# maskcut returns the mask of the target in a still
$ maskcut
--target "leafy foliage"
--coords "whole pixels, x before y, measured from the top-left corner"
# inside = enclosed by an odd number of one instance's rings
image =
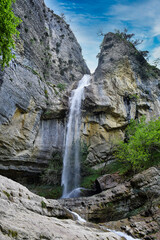
[[[66,87],[66,85],[61,83],[58,83],[57,85],[57,89],[58,87],[60,91],[64,91]]]
[[[8,66],[11,59],[14,58],[14,54],[11,52],[14,47],[15,49],[15,44],[14,37],[18,37],[19,35],[19,33],[17,29],[16,29],[19,24],[22,21],[17,17],[15,16],[12,10],[12,2],[15,2],[15,0],[1,0],[0,3],[0,56],[2,56],[0,63],[2,67],[3,70],[6,65]]]
[[[44,182],[46,184],[54,186],[58,186],[60,184],[61,178],[62,165],[63,165],[62,161],[62,157],[60,153],[59,152],[55,152],[55,154],[54,152],[52,158],[49,162],[49,163],[48,167],[45,170],[42,176],[42,182]]]
[[[127,128],[127,142],[123,142],[121,141],[118,146],[118,148],[115,155],[116,155],[117,159],[121,162],[122,166],[120,170],[122,174],[127,172],[131,170],[138,171],[142,170],[154,165],[158,165],[160,162],[160,118],[156,120],[155,119],[146,123],[146,121],[144,117],[142,117],[139,121],[137,120],[131,120],[130,124]]]
[[[25,186],[29,189],[29,190],[40,196],[42,196],[46,198],[53,199],[57,199],[61,197],[62,195],[62,187],[60,186],[47,185],[46,183],[44,184],[40,183],[39,185],[32,184],[32,185],[30,184]]]
[[[131,43],[135,46],[136,46],[142,43],[144,41],[139,39],[131,40],[135,35],[134,33],[128,34],[128,29],[124,28],[125,29],[121,32],[120,30],[116,29],[115,28],[115,32],[116,36],[127,41]]]
[[[89,149],[88,151],[89,146],[84,142],[81,142],[81,152],[80,150],[81,156],[81,187],[87,188],[88,189],[92,189],[93,186],[95,181],[101,174],[101,170],[96,170],[89,166],[89,163],[86,161],[88,153],[89,153]]]

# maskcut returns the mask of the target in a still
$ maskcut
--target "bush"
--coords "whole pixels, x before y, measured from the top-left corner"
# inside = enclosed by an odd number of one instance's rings
[[[49,165],[48,166],[45,170],[42,176],[42,180],[44,183],[49,185],[56,186],[60,185],[61,180],[62,168],[63,164],[62,161],[62,157],[60,153],[59,152],[55,152],[54,154],[53,152],[53,158],[49,161]]]
[[[146,169],[154,165],[158,165],[160,162],[160,118],[156,120],[155,119],[146,123],[146,121],[144,117],[142,117],[139,121],[137,120],[132,120],[126,130],[127,138],[127,142],[122,142],[122,141],[118,144],[118,148],[115,155],[117,159],[121,162],[122,166],[121,165],[120,173],[126,173],[130,171],[138,171]]]
[[[58,83],[56,87],[59,88],[60,91],[64,91],[66,87],[66,85],[61,83]]]
[[[92,189],[94,185],[95,180],[101,175],[101,170],[102,169],[96,170],[89,166],[89,163],[86,161],[88,153],[89,153],[89,147],[85,142],[81,142],[80,149],[81,168],[81,187],[87,188],[88,189]]]
[[[19,33],[17,29],[16,29],[19,24],[22,21],[17,17],[15,16],[12,10],[12,2],[15,2],[15,0],[2,0],[4,1],[0,1],[0,34],[0,56],[2,56],[2,58],[0,61],[0,63],[2,67],[3,70],[6,65],[8,66],[11,59],[14,58],[14,54],[11,52],[14,47],[15,49],[15,44],[14,37],[19,35]]]

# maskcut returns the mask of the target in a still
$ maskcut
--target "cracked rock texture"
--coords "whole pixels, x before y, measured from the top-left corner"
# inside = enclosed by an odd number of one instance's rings
[[[89,147],[89,154],[87,159],[88,163],[92,166],[105,161],[112,160],[111,154],[117,141],[124,138],[124,130],[130,119],[138,118],[143,115],[146,115],[148,121],[149,120],[154,117],[160,117],[160,70],[154,67],[149,65],[140,52],[129,42],[121,38],[117,34],[111,33],[107,33],[101,45],[101,51],[99,54],[99,61],[98,66],[92,77],[91,84],[86,90],[86,98],[84,102],[84,109],[86,110],[83,114],[82,134]]]
[[[84,74],[89,72],[81,53],[81,48],[76,39],[69,26],[62,18],[46,7],[43,0],[17,0],[14,6],[14,13],[21,18],[22,22],[19,27],[20,37],[16,42],[16,49],[15,51],[16,59],[11,62],[9,67],[6,68],[4,72],[0,71],[0,172],[11,177],[16,178],[20,176],[30,176],[30,180],[36,178],[48,164],[49,159],[51,159],[54,152],[62,152],[66,112],[68,108],[68,97],[67,92],[73,82],[79,81]]]
[[[153,167],[146,170],[141,173],[135,175],[129,180],[125,180],[121,177],[116,174],[109,174],[104,176],[97,179],[99,186],[103,191],[100,193],[90,197],[77,198],[73,199],[62,199],[58,200],[63,206],[68,207],[79,214],[87,220],[93,222],[104,222],[107,227],[113,229],[125,230],[128,233],[141,239],[155,239],[151,237],[154,237],[158,240],[160,223],[159,213],[160,195],[160,169]],[[137,215],[141,213],[141,218]],[[147,238],[148,234],[149,234],[151,238]],[[133,224],[135,218],[135,225]]]
[[[44,198],[38,196],[32,193],[26,188],[19,184],[5,177],[0,176],[0,240],[9,240],[13,239],[20,240],[41,240],[39,239],[48,240],[62,239],[67,240],[79,239],[83,240],[85,239],[92,240],[90,239],[101,240],[119,240],[123,239],[114,233],[109,232],[105,232],[99,228],[92,225],[91,224],[76,222],[70,219],[66,219],[69,217],[67,211],[55,200],[48,200]],[[63,220],[57,218],[67,218]]]

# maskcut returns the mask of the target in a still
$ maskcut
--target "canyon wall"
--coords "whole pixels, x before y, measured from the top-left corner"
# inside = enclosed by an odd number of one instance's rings
[[[85,73],[90,73],[82,56],[81,48],[77,41],[68,24],[60,17],[46,7],[43,0],[17,0],[14,6],[14,13],[22,19],[22,23],[19,25],[20,37],[16,42],[16,48],[14,52],[16,57],[4,71],[0,71],[0,173],[16,178],[19,176],[30,176],[31,179],[39,175],[47,164],[52,155],[56,151],[62,152],[66,113],[68,109],[68,96],[67,92],[73,82],[80,80]]]
[[[62,156],[66,125],[66,117],[68,113],[68,98],[72,89],[76,87],[77,83],[84,74],[89,74],[89,70],[82,56],[81,49],[77,41],[68,24],[64,21],[64,17],[60,17],[51,10],[46,7],[43,1],[33,0],[27,1],[17,0],[14,9],[15,14],[21,18],[22,22],[19,27],[20,37],[16,42],[16,46],[15,53],[16,57],[5,70],[0,72],[0,173],[15,178],[29,176],[31,180],[37,177],[48,166],[49,162],[57,153]],[[98,67],[92,77],[90,86],[85,89],[85,99],[82,107],[83,111],[82,116],[82,142],[86,143],[88,147],[88,152],[87,161],[89,165],[94,166],[98,164],[103,164],[113,159],[112,153],[118,140],[124,138],[124,131],[131,118],[134,119],[146,114],[147,120],[160,115],[160,70],[148,64],[144,58],[142,53],[136,49],[134,45],[117,34],[109,33],[104,36],[101,46],[101,50],[98,55],[99,59]]]
[[[111,33],[105,34],[105,36],[101,46],[101,51],[99,54],[99,61],[98,66],[92,77],[91,85],[86,90],[86,98],[84,102],[84,108],[82,130],[83,138],[89,147],[89,153],[87,160],[91,166],[108,161],[112,159],[111,155],[118,140],[124,139],[124,130],[131,119],[135,119],[145,115],[148,120],[160,116],[160,70],[153,66],[149,65],[143,56],[143,53],[137,50],[134,45],[117,34]]]

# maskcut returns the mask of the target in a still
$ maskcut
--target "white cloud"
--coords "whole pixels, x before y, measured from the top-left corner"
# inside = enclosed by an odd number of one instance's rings
[[[118,29],[123,30],[126,26],[129,30],[129,32],[135,33],[135,38],[142,39],[144,40],[142,44],[138,46],[139,49],[144,50],[149,50],[151,55],[151,60],[154,60],[159,53],[158,41],[155,46],[154,37],[158,40],[158,37],[160,37],[160,15],[159,11],[160,7],[160,0],[137,0],[131,3],[125,4],[121,4],[122,1],[119,0],[120,4],[112,4],[108,9],[108,4],[104,5],[104,8],[101,13],[97,11],[95,14],[91,14],[90,9],[86,9],[85,8],[83,12],[84,5],[80,3],[75,3],[70,1],[50,0],[45,0],[48,5],[53,7],[53,9],[57,14],[64,13],[67,21],[70,25],[76,37],[82,48],[83,55],[91,71],[95,69],[97,65],[97,61],[96,56],[99,51],[99,46],[103,38],[97,38],[97,33],[101,28],[104,33]],[[76,11],[76,8],[81,9],[81,11]]]
[[[156,20],[153,27],[153,32],[154,36],[156,36],[160,35],[160,16],[159,19]]]
[[[154,48],[152,52],[153,57],[156,58],[160,58],[160,47],[156,47],[158,48]]]
[[[112,20],[116,19],[120,21],[125,21],[129,23],[134,28],[135,28],[140,31],[145,31],[154,36],[156,36],[160,34],[160,16],[159,12],[160,6],[160,1],[158,0],[147,0],[149,1],[144,1],[132,3],[133,4],[124,5],[122,4],[112,5],[109,10],[106,14],[108,16],[112,16]]]

